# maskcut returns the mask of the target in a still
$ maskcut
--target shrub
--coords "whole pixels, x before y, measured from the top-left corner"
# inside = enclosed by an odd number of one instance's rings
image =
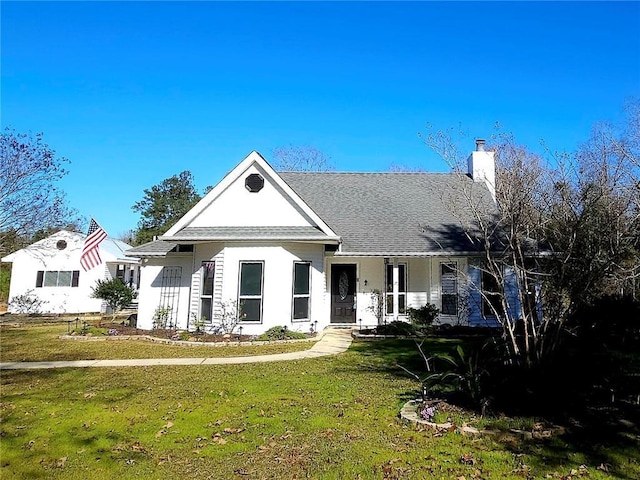
[[[570,321],[570,327],[577,327],[577,335],[585,342],[599,344],[606,343],[610,347],[614,346],[618,348],[625,347],[633,351],[637,350],[640,345],[640,300],[636,300],[630,296],[605,296],[594,301],[592,305],[584,306],[576,311]],[[591,344],[588,348],[594,348]]]
[[[397,335],[414,336],[418,334],[416,328],[413,324],[401,321],[394,321],[387,324],[381,325],[376,326],[376,334],[381,335]]]
[[[40,299],[32,290],[29,290],[23,294],[12,297],[9,302],[9,307],[18,313],[25,314],[39,314],[43,305],[47,302]]]
[[[262,341],[288,340],[293,339],[305,339],[309,337],[304,333],[290,330],[285,326],[276,326],[271,328],[256,338],[257,341]]]
[[[93,288],[92,297],[104,300],[112,310],[113,318],[115,318],[116,313],[123,308],[129,305],[135,297],[135,291],[131,288],[125,285],[121,280],[116,278],[117,279],[105,280],[98,280],[95,287]]]
[[[417,326],[430,326],[437,317],[440,311],[435,305],[428,303],[418,308],[408,308],[408,313],[412,323]]]
[[[377,320],[378,324],[382,324],[384,316],[384,295],[379,289],[373,289],[370,295],[371,298],[369,306],[367,307],[367,311],[371,312]]]
[[[216,316],[220,326],[225,334],[231,335],[238,325],[242,316],[243,312],[238,310],[238,306],[236,300],[228,300],[225,302],[219,302],[219,312]]]
[[[424,357],[422,350],[420,350],[428,369],[431,368],[440,370],[430,374],[422,381],[423,392],[431,392],[435,389],[454,392],[458,394],[472,406],[479,409],[483,415],[491,400],[490,396],[487,391],[487,381],[491,371],[487,367],[491,362],[490,356],[485,353],[491,343],[485,343],[482,348],[476,348],[467,353],[461,345],[456,346],[454,354],[436,354],[429,358]]]
[[[153,321],[153,329],[166,329],[169,322],[169,328],[173,327],[172,326],[169,321],[171,317],[171,313],[172,309],[171,307],[166,307],[158,306],[154,312]]]

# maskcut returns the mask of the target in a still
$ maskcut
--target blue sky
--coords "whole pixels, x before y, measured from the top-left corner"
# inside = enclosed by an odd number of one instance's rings
[[[428,122],[440,130],[461,125],[469,135],[469,150],[473,149],[473,137],[490,137],[497,120],[522,143],[537,151],[541,138],[554,150],[572,150],[586,139],[594,122],[618,119],[626,99],[640,96],[640,2],[445,2],[274,2],[180,2],[2,2],[1,7],[1,123],[22,132],[41,132],[58,154],[71,159],[70,174],[61,182],[71,206],[88,219],[92,215],[113,236],[135,227],[139,217],[130,207],[143,196],[143,190],[185,169],[193,172],[198,189],[216,183],[253,149],[270,159],[275,146],[311,144],[329,155],[340,171],[386,171],[392,162],[439,172],[448,169],[417,137]]]

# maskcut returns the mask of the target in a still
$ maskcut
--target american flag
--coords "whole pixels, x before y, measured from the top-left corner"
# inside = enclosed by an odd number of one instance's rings
[[[90,225],[81,255],[80,262],[84,270],[87,271],[98,265],[100,265],[102,262],[99,252],[99,245],[107,237],[107,233],[100,227],[94,219],[91,219]]]

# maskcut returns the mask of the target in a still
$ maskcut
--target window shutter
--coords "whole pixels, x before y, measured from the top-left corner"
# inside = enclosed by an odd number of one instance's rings
[[[73,271],[71,288],[72,287],[78,287],[79,283],[79,270],[75,270],[77,271]]]
[[[37,271],[36,288],[41,288],[43,285],[44,271]]]

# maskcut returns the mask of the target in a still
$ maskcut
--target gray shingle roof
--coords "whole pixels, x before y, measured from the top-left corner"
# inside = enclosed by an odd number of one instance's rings
[[[242,241],[253,240],[310,241],[328,241],[330,238],[316,227],[308,226],[249,226],[242,227],[238,226],[228,227],[223,226],[221,227],[187,227],[181,230],[170,238],[174,241],[219,241],[238,240]]]
[[[343,239],[342,252],[357,254],[439,254],[468,252],[477,250],[465,236],[465,230],[475,223],[473,211],[495,211],[495,206],[487,187],[482,183],[475,183],[467,176],[451,173],[345,173],[323,172],[282,172],[280,177]]]
[[[124,252],[126,256],[138,257],[155,256],[159,256],[163,257],[177,245],[176,243],[167,242],[165,241],[157,240],[129,249]]]
[[[347,173],[325,172],[281,172],[280,176],[329,226],[342,240],[342,253],[366,255],[436,255],[457,254],[476,251],[478,247],[469,240],[466,233],[472,230],[476,221],[475,213],[495,213],[496,207],[484,183],[475,183],[466,175],[438,173]],[[175,242],[158,240],[125,251],[127,256],[164,256],[180,242],[244,240],[301,241],[322,241],[328,243],[333,240],[315,227],[186,227],[170,238]]]

